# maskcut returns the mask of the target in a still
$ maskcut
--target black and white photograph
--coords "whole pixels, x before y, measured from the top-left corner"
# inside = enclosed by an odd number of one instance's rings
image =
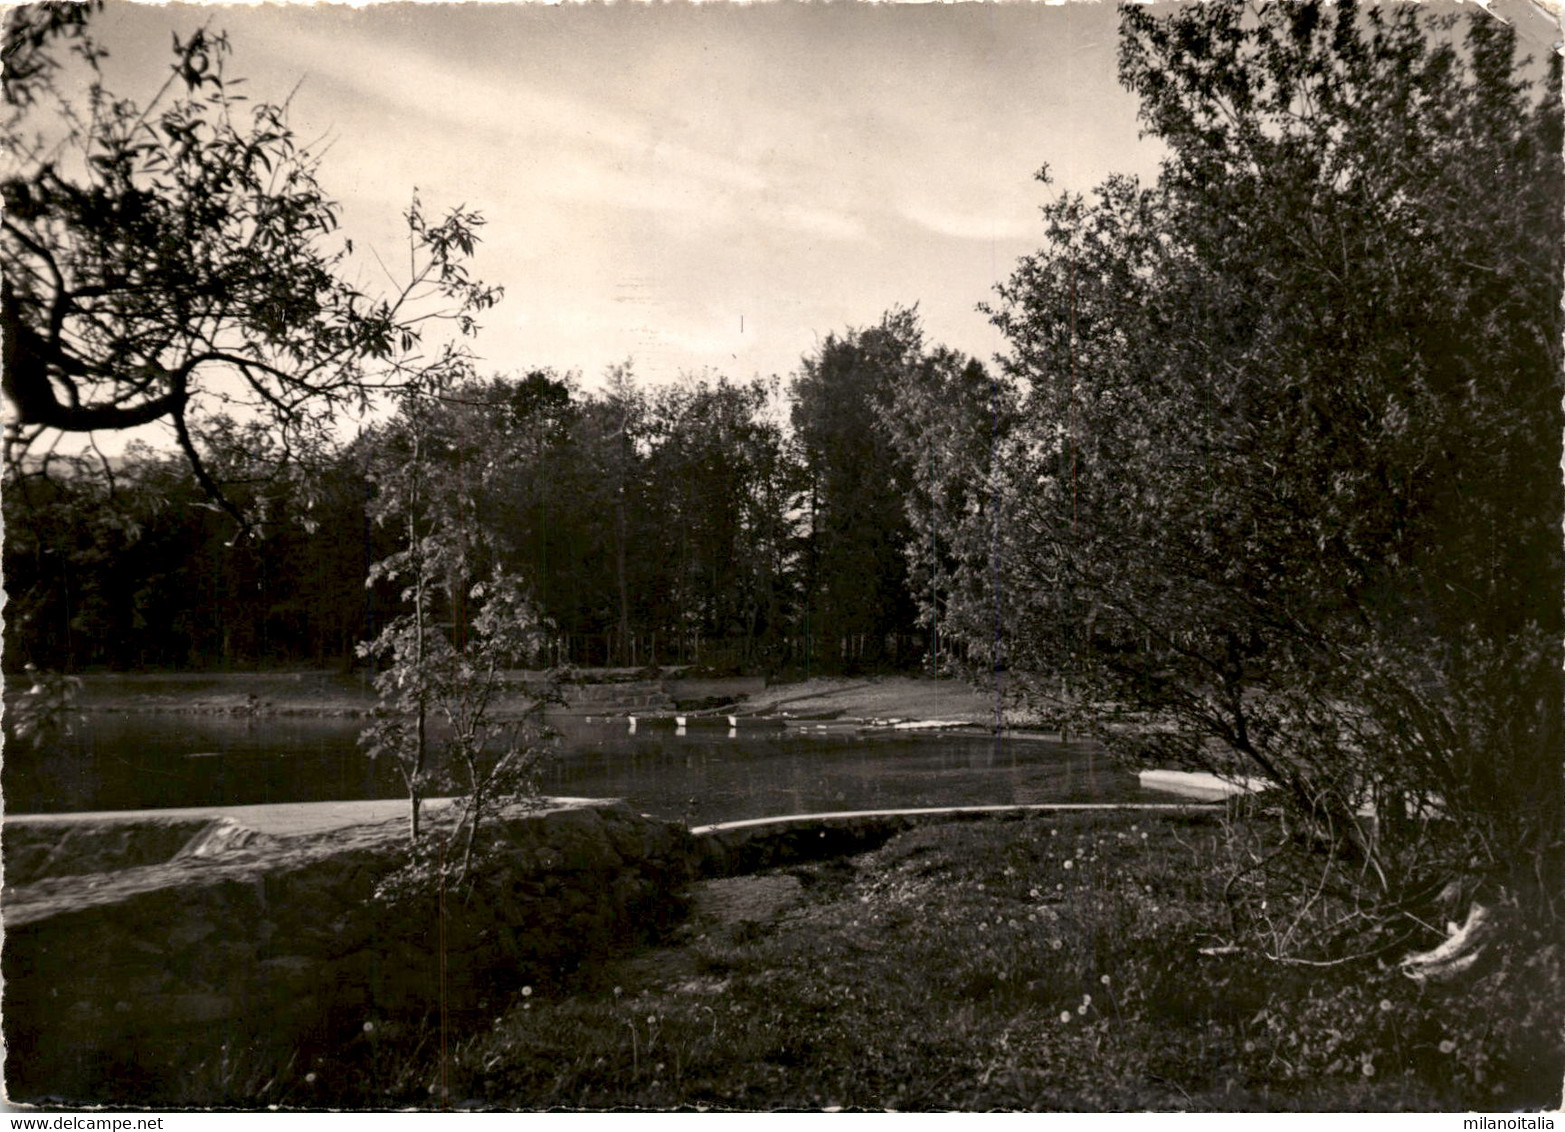
[[[3,345],[3,860],[0,1025],[8,1128],[174,1132],[223,1114],[455,1114],[1445,1113],[1440,1129],[1553,1129],[1565,1102],[1565,37],[1556,0],[1319,0],[225,4],[47,0],[3,7],[0,328]]]

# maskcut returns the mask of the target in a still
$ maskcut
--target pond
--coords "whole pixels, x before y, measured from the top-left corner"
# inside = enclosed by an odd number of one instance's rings
[[[554,724],[561,734],[543,786],[547,793],[564,796],[618,797],[651,814],[695,824],[818,811],[992,804],[1156,800],[1093,746],[1034,738],[795,727],[773,730],[629,728],[626,722],[565,717]],[[80,717],[69,734],[39,753],[8,742],[3,767],[4,808],[10,813],[139,809],[400,797],[404,793],[394,766],[369,760],[356,745],[361,721],[336,718],[199,716],[96,712]]]

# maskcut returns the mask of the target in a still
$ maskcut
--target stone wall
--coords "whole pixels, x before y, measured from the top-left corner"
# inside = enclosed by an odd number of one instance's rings
[[[700,852],[700,870],[703,877],[738,876],[801,862],[854,854],[878,848],[892,837],[918,823],[914,817],[900,814],[856,814],[837,817],[806,816],[765,823],[738,823],[699,830],[696,842]]]
[[[0,837],[4,866],[4,882],[8,888],[18,888],[46,878],[110,872],[169,861],[214,823],[210,818],[180,817],[176,818],[152,818],[135,822],[47,822],[7,824]]]
[[[678,893],[696,873],[698,855],[686,830],[612,804],[575,806],[506,820],[469,893],[444,899],[428,893],[390,902],[373,898],[378,885],[402,860],[402,822],[258,842],[211,830],[193,840],[220,850],[89,875],[45,875],[5,892],[4,1003],[7,1090],[13,1101],[56,1097],[78,1102],[174,1104],[191,1095],[191,1075],[222,1073],[225,1060],[254,1067],[328,1046],[370,1024],[424,1017],[445,1003],[448,1020],[467,1029],[525,985],[553,979],[592,955],[627,947],[678,909]],[[73,833],[81,844],[134,841],[124,830]]]

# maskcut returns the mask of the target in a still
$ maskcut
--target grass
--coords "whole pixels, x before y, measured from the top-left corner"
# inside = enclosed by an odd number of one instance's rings
[[[444,1057],[432,1029],[391,1042],[371,1033],[280,1098],[284,1103],[409,1104],[528,1109],[1263,1110],[1487,1110],[1556,1104],[1564,1046],[1559,952],[1491,974],[1481,986],[1457,992],[1423,991],[1383,963],[1311,968],[1278,964],[1251,952],[1203,954],[1227,920],[1218,862],[1234,835],[1222,822],[1203,818],[1137,820],[1136,815],[1060,815],[1018,821],[928,825],[857,858],[799,866],[757,880],[768,900],[792,902],[768,918],[703,906],[661,947],[591,967],[556,985],[520,972],[516,999],[478,1028],[449,1036]]]

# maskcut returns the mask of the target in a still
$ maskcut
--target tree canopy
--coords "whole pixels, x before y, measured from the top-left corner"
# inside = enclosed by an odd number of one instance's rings
[[[792,419],[801,465],[808,479],[809,533],[807,537],[806,598],[812,617],[811,636],[821,641],[827,655],[866,656],[872,663],[897,652],[913,623],[913,602],[908,590],[906,553],[911,532],[902,501],[908,470],[884,421],[895,390],[917,366],[924,347],[916,311],[898,309],[888,312],[878,325],[829,335],[816,352],[805,358],[796,384]]]
[[[1009,532],[996,562],[1012,600],[1006,649],[1030,668],[1067,677],[1072,696],[1152,711],[1168,725],[1138,733],[1141,751],[1211,768],[1233,752],[1346,841],[1368,805],[1380,815],[1377,839],[1357,844],[1388,892],[1442,884],[1451,872],[1512,879],[1558,849],[1565,796],[1561,770],[1560,199],[1559,59],[1535,70],[1544,90],[1530,89],[1509,27],[1483,14],[1457,28],[1413,9],[1308,3],[1256,6],[1222,0],[1159,16],[1132,6],[1122,10],[1121,80],[1140,97],[1144,127],[1169,150],[1153,184],[1115,176],[1088,198],[1065,194],[1046,207],[1047,243],[1001,287],[993,318],[1011,342],[1006,369],[1025,392],[1024,423],[1005,451]],[[1437,853],[1403,827],[1438,807],[1457,843]]]

